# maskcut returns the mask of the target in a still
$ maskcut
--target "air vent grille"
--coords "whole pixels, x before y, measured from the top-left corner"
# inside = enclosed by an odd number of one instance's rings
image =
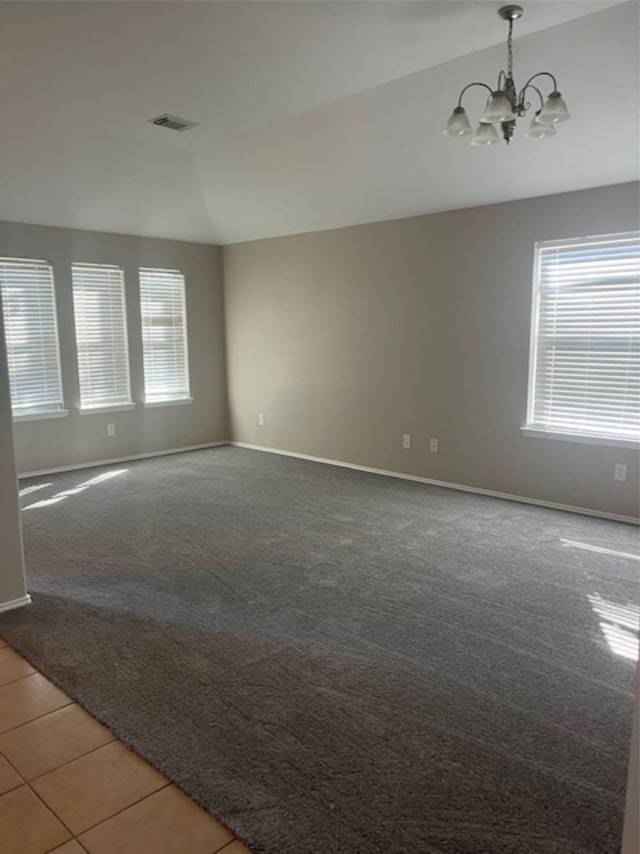
[[[181,132],[188,130],[198,125],[198,123],[191,121],[169,114],[163,114],[149,120],[150,123],[162,127]]]

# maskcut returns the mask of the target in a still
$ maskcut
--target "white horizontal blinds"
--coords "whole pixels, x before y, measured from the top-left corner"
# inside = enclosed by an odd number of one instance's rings
[[[184,399],[190,397],[184,276],[179,271],[160,269],[140,268],[140,290],[145,382],[145,401],[149,403]]]
[[[73,295],[80,388],[81,409],[87,409],[121,405],[131,403],[125,298],[124,276],[121,269],[113,266],[99,265],[72,264]]]
[[[531,426],[553,431],[597,435],[631,439],[640,438],[640,235],[635,233],[556,244],[539,244],[537,252],[537,281],[534,354],[529,420]]]
[[[61,411],[63,402],[53,273],[51,265],[43,261],[0,258],[0,289],[2,297],[12,408],[14,415],[21,415]]]

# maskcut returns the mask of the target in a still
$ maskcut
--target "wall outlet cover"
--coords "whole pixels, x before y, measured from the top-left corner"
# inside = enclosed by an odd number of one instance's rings
[[[614,465],[614,479],[617,481],[626,482],[627,478],[627,465],[618,463]]]

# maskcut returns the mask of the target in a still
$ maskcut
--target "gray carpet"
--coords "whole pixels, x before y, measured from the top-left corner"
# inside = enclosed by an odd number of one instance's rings
[[[622,655],[632,645],[638,605],[638,532],[629,526],[234,448],[221,448],[117,466],[126,472],[75,489],[108,469],[85,470],[21,483],[23,487],[52,484],[24,495],[24,534],[33,606],[0,616],[0,632],[36,666],[251,845],[263,854],[416,854],[420,852],[617,852],[620,848],[635,663]]]

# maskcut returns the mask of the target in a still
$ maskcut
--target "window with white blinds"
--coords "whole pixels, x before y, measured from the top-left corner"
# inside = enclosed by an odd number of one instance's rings
[[[18,416],[63,413],[63,401],[53,273],[51,266],[46,261],[0,258],[0,288],[3,308],[10,388],[13,414]]]
[[[185,292],[185,278],[179,271],[153,268],[141,268],[139,272],[145,385],[145,402],[149,404],[190,399]]]
[[[531,359],[527,428],[549,432],[587,437],[640,441],[640,233],[631,233],[536,244]]]
[[[124,277],[122,270],[116,266],[81,264],[72,264],[73,297],[80,387],[80,406],[82,410],[126,405],[131,403]]]

